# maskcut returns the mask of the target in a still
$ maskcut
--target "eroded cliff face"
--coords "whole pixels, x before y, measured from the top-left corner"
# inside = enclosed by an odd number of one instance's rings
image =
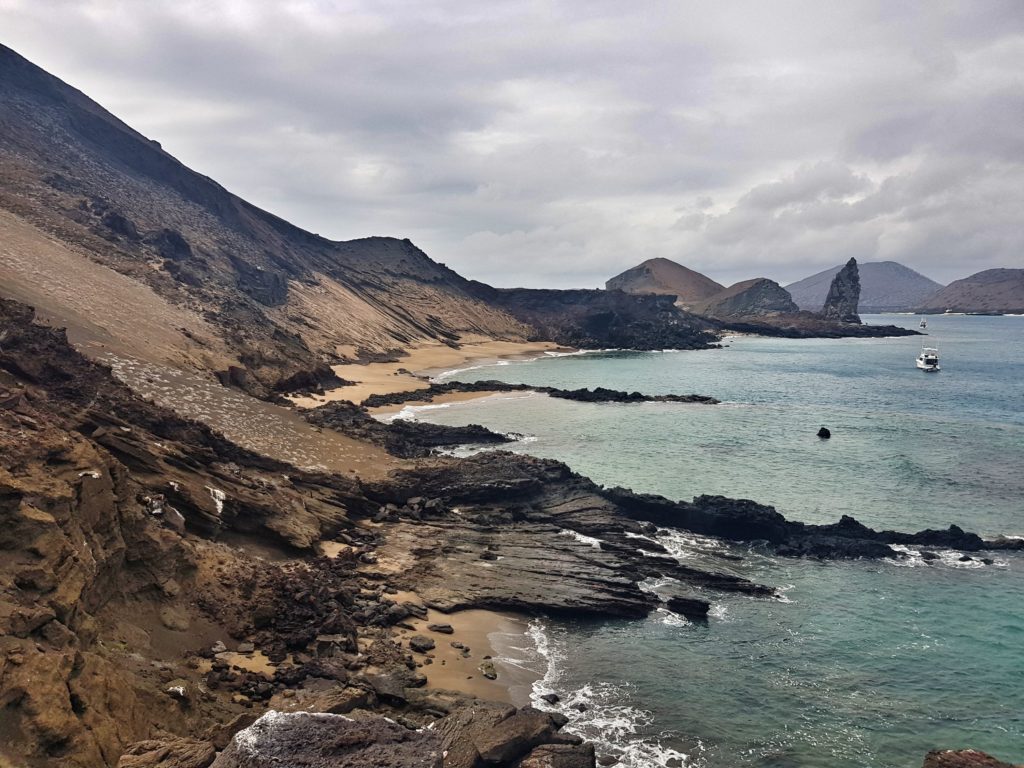
[[[210,538],[213,534],[238,534],[273,548],[299,548],[350,524],[343,499],[351,496],[352,481],[301,489],[283,477],[284,466],[245,453],[204,428],[138,399],[68,347],[63,333],[33,324],[31,309],[0,301],[0,650],[0,754],[30,765],[114,766],[127,744],[160,733],[200,734],[246,710],[226,696],[205,695],[201,665],[182,657],[217,638],[228,638],[251,625],[253,609],[290,581],[245,552]],[[306,632],[318,632],[331,617],[307,622]],[[285,640],[276,635],[266,646],[285,648]]]
[[[858,306],[860,294],[860,283],[858,267],[855,258],[851,258],[832,280],[825,302],[820,314],[824,319],[838,322],[860,324],[861,321],[858,314]]]
[[[143,684],[142,676],[100,647],[101,615],[113,600],[131,599],[147,592],[157,595],[174,583],[189,582],[190,556],[176,535],[150,522],[135,499],[136,488],[122,465],[86,440],[62,430],[31,405],[31,397],[21,393],[18,404],[0,414],[0,546],[4,561],[0,576],[0,738],[10,756],[75,765],[113,765],[125,743],[139,738],[157,710],[169,726],[188,727],[190,714],[160,704],[157,688]]]

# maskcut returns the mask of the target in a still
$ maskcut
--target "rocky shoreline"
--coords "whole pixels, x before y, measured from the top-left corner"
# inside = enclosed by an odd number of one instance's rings
[[[563,732],[560,716],[429,687],[438,643],[460,642],[439,623],[423,632],[414,627],[430,610],[499,609],[529,615],[641,617],[660,607],[699,621],[723,592],[773,600],[775,590],[732,574],[682,566],[655,539],[665,525],[768,548],[781,555],[827,557],[898,557],[891,544],[956,547],[967,552],[1022,545],[1016,540],[986,542],[957,528],[911,534],[872,531],[847,518],[832,526],[806,526],[754,502],[710,496],[682,502],[599,486],[558,462],[497,451],[462,459],[429,455],[433,449],[471,439],[499,443],[493,432],[404,423],[381,424],[356,405],[333,404],[313,420],[416,460],[379,481],[299,469],[239,448],[210,429],[139,398],[69,346],[63,333],[34,324],[31,309],[2,301],[0,356],[0,702],[4,749],[29,765],[268,766],[280,757],[325,766],[395,765],[494,766],[594,766],[594,748]],[[669,577],[675,587],[658,595],[641,588],[646,579]],[[466,650],[481,677],[496,673],[478,649]]]
[[[439,396],[458,393],[536,392],[560,399],[592,403],[633,403],[658,402],[691,403],[713,405],[721,402],[710,396],[694,394],[680,395],[676,394],[648,395],[636,391],[628,392],[599,387],[568,390],[547,386],[514,384],[493,380],[470,382],[431,382],[423,388],[408,391],[373,395],[363,400],[360,405],[367,408],[401,405],[410,402],[428,402]]]

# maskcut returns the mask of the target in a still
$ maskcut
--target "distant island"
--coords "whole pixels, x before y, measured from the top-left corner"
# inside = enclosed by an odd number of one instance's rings
[[[829,279],[825,295],[815,311],[802,310],[794,301],[789,292],[775,281],[762,277],[740,281],[726,288],[702,274],[666,259],[653,259],[644,262],[608,280],[605,289],[610,293],[624,292],[639,295],[672,296],[679,307],[725,331],[792,337],[873,337],[911,335],[915,332],[901,327],[862,324],[858,315],[861,290],[859,267],[855,259],[851,259]]]
[[[606,281],[606,290],[640,294],[674,295],[680,308],[701,316],[733,319],[776,316],[773,324],[778,325],[778,316],[799,313],[821,314],[831,286],[844,265],[837,265],[785,286],[764,277],[745,280],[726,287],[700,272],[665,258],[648,259]],[[1024,269],[988,269],[945,286],[896,261],[858,262],[859,292],[857,312],[870,314],[916,312],[930,314],[948,312],[975,314],[1024,314]]]
[[[915,311],[932,314],[947,312],[955,312],[975,314],[1024,314],[1024,269],[989,269],[956,281],[919,304]]]

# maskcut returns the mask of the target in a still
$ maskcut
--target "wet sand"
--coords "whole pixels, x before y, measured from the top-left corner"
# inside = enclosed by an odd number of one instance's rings
[[[472,364],[483,364],[514,359],[529,359],[542,355],[545,351],[565,350],[552,342],[521,342],[497,341],[483,337],[465,337],[457,349],[438,342],[429,342],[410,346],[407,355],[397,362],[337,365],[332,368],[342,379],[357,383],[327,391],[323,396],[298,396],[290,398],[297,406],[311,408],[334,400],[347,400],[358,404],[373,394],[387,394],[426,388],[431,377],[452,369],[462,368]]]

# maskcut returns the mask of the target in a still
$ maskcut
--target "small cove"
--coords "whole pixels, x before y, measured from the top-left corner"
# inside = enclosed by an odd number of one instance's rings
[[[1024,557],[1000,554],[992,566],[957,561],[957,553],[943,553],[939,562],[824,563],[777,558],[692,537],[678,536],[664,543],[682,559],[785,588],[785,602],[720,597],[707,627],[658,613],[641,622],[539,622],[533,633],[547,655],[525,648],[524,660],[548,672],[533,694],[555,691],[577,731],[618,744],[621,765],[669,765],[681,758],[700,766],[916,766],[931,747],[974,747],[1019,760],[1024,733]],[[1015,374],[1024,362],[1024,318],[938,317],[930,319],[928,345],[939,343],[944,370],[933,377],[912,368],[923,339],[833,340],[731,339],[728,348],[701,352],[601,353],[518,362],[448,374],[464,380],[492,379],[568,388],[600,386],[658,394],[695,392],[725,399],[721,406],[667,404],[595,405],[536,397],[471,401],[412,411],[418,417],[445,424],[479,423],[496,430],[530,435],[511,449],[559,459],[599,482],[681,498],[714,492],[772,503],[792,519],[828,523],[847,513],[872,526],[912,530],[956,524],[984,534],[1024,534],[1024,389]],[[735,563],[715,556],[722,548],[745,559]],[[814,437],[822,423],[833,431],[830,442]],[[586,700],[587,713],[572,709]],[[915,326],[915,317],[894,321]]]

